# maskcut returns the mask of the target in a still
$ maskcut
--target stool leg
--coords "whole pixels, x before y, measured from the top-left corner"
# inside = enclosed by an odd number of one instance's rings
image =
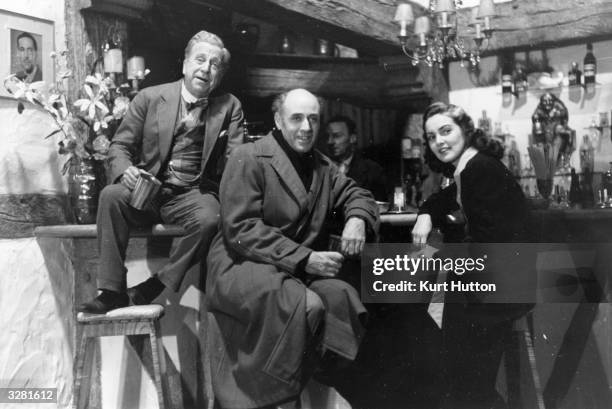
[[[95,352],[95,340],[82,334],[81,341],[77,351],[76,364],[76,373],[74,382],[74,386],[73,409],[83,409],[87,407],[91,385],[91,373],[93,364],[93,360]]]
[[[212,334],[210,331],[211,320],[215,318],[211,314],[205,311],[203,315],[202,329],[204,330],[204,344],[203,357],[205,389],[207,404],[207,409],[214,409],[214,404],[215,400],[213,386],[212,387],[211,349],[213,344],[212,341]]]
[[[534,389],[535,389],[537,405],[538,409],[545,409],[544,400],[539,376],[536,365],[535,351],[530,326],[528,326],[523,333],[527,351]]]
[[[156,321],[152,326],[150,336],[151,347],[153,367],[154,380],[158,398],[159,405],[159,409],[166,409],[164,395],[169,392],[168,388],[163,384],[168,382],[165,379],[165,372],[166,374],[164,351],[158,344],[160,333],[158,325]]]
[[[512,409],[519,409],[523,407],[521,403],[520,382],[520,370],[519,335],[517,331],[513,330],[507,342],[506,348],[504,352],[504,362],[506,369],[506,377],[508,400],[508,407]]]

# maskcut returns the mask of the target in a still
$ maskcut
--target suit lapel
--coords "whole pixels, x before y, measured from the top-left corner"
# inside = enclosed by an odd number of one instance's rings
[[[205,130],[201,168],[203,172],[206,167],[206,164],[212,152],[214,146],[219,136],[221,127],[223,123],[223,112],[221,108],[221,104],[217,104],[217,98],[210,98],[209,105],[205,112]]]
[[[169,153],[178,114],[178,111],[180,107],[180,99],[181,81],[177,81],[167,94],[161,94],[158,106],[157,117],[159,133],[158,135],[159,141],[160,161],[164,163]]]

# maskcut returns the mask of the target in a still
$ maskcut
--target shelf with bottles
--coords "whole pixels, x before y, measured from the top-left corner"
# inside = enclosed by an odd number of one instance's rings
[[[526,196],[532,200],[546,200],[548,209],[590,208],[595,209],[612,209],[612,161],[609,169],[604,172],[592,172],[589,168],[583,169],[580,173],[568,166],[557,170],[551,180],[547,181],[547,189],[542,192],[544,181],[537,178],[531,165],[523,169],[523,173],[517,179]]]
[[[560,72],[553,78],[551,74],[552,68],[548,67],[537,72],[526,73],[520,62],[514,69],[509,62],[502,66],[501,93],[505,104],[509,103],[513,96],[518,99],[524,98],[528,94],[534,94],[540,96],[548,91],[559,95],[563,89],[567,89],[571,100],[575,100],[579,98],[589,98],[595,96],[598,89],[605,85],[596,81],[597,71],[597,61],[593,53],[593,47],[591,43],[586,44],[587,51],[583,60],[583,71],[580,70],[578,62],[573,61],[567,74],[567,81],[564,77],[564,73]]]
[[[536,97],[540,97],[547,92],[558,95],[564,91],[562,90],[568,90],[572,100],[585,97],[593,97],[598,92],[596,91],[606,87],[612,87],[612,84],[607,84],[596,82],[591,88],[587,88],[584,84],[576,85],[561,84],[557,86],[547,87],[529,87],[524,91],[520,93],[512,92],[509,93],[501,91],[497,92],[497,95],[501,95],[505,99],[519,99],[523,98],[527,95],[531,95]]]

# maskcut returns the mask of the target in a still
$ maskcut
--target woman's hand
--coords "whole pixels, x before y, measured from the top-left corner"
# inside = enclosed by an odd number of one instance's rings
[[[423,245],[427,243],[427,239],[433,227],[430,214],[422,214],[417,217],[416,222],[412,230],[412,240],[414,244],[418,244]]]

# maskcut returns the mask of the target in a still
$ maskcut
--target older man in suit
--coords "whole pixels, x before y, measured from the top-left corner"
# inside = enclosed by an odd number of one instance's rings
[[[214,335],[212,377],[215,394],[221,406],[227,408],[265,408],[296,398],[319,362],[319,372],[331,373],[337,366],[329,363],[348,364],[356,357],[363,334],[365,311],[356,289],[338,276],[345,255],[358,255],[364,246],[367,231],[374,233],[379,224],[377,207],[370,193],[339,172],[329,159],[314,149],[320,122],[320,107],[316,96],[303,89],[295,89],[277,97],[273,108],[276,131],[254,143],[241,146],[231,155],[221,183],[221,230],[215,238],[207,258],[208,273],[206,290],[210,308],[215,317],[210,328]],[[338,251],[328,251],[324,229],[326,215],[336,208],[342,208],[346,219]],[[352,271],[353,279],[359,278],[359,271]],[[322,351],[327,351],[326,359],[320,360]]]
[[[182,80],[142,90],[134,99],[127,114],[112,141],[109,153],[109,173],[111,183],[101,193],[97,219],[100,256],[97,284],[100,291],[96,298],[80,306],[81,311],[100,313],[128,305],[130,301],[135,304],[149,303],[167,287],[177,292],[187,270],[204,256],[216,231],[219,215],[218,186],[226,159],[233,147],[242,142],[243,113],[239,101],[231,94],[213,94],[229,64],[230,55],[219,36],[202,30],[192,37],[186,46]],[[130,228],[157,222],[179,224],[186,230],[186,236],[176,239],[167,264],[151,278],[133,288],[126,289],[126,270],[124,263]],[[147,171],[162,181],[161,193],[142,211],[129,206],[130,196],[141,171]]]

